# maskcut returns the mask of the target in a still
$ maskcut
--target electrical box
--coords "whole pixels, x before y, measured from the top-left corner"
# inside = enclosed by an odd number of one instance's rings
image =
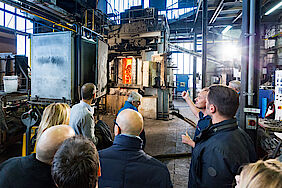
[[[275,102],[274,100],[275,108],[275,120],[280,120],[278,121],[282,120],[282,70],[276,70],[275,73]]]
[[[176,83],[177,89],[176,87],[176,92],[180,92],[187,91],[189,89],[188,85],[189,79],[189,75],[187,74],[176,74]]]
[[[246,115],[245,114],[246,122],[246,129],[252,130],[256,130],[257,129],[258,121],[258,114],[260,114],[260,109],[254,108],[244,108],[244,112]]]

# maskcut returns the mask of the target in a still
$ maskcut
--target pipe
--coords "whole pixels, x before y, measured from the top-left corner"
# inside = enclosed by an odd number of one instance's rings
[[[250,17],[249,40],[249,60],[248,79],[248,105],[253,105],[253,93],[254,71],[254,67],[255,61],[254,63],[255,57],[255,16],[256,18],[255,11],[255,0],[250,0]]]
[[[170,43],[168,43],[169,47],[173,48],[181,52],[189,54],[193,56],[202,58],[202,54],[201,54],[197,52],[192,51],[194,50],[189,50],[183,47],[181,47],[177,45]],[[207,57],[207,60],[210,62],[214,63],[219,66],[222,67],[224,66],[223,62],[221,62],[211,57]]]
[[[159,159],[171,159],[184,158],[191,157],[192,155],[192,153],[188,152],[184,152],[186,153],[178,153],[162,154],[153,156],[154,158]]]
[[[100,34],[90,29],[83,26],[81,28],[81,35],[82,35],[84,30],[86,30],[101,38],[103,41],[104,39],[104,37]]]
[[[85,22],[84,26],[87,27],[88,23],[88,17],[87,19],[88,12],[89,11],[85,10]]]
[[[202,88],[206,87],[206,71],[207,53],[207,33],[208,9],[208,2],[207,0],[203,0],[202,10],[203,8],[202,15],[202,48]]]
[[[5,12],[16,16],[19,17],[32,21],[40,25],[47,27],[51,29],[56,29],[54,30],[60,31],[59,29],[53,28],[49,26],[43,24],[39,22],[37,22],[32,19],[25,16],[23,16],[19,14],[12,12],[8,10],[6,10],[2,8],[0,8],[0,11],[5,11]],[[29,35],[31,34],[27,34],[23,32],[16,30],[16,32],[20,33],[22,35]]]
[[[72,29],[61,24],[57,23],[53,21],[43,17],[31,12],[31,11],[26,10],[18,6],[14,5],[13,4],[14,7],[21,10],[26,12],[39,18],[54,24],[58,26],[62,27],[71,31],[76,32],[76,31]]]
[[[243,1],[242,6],[242,24],[241,28],[242,32],[241,37],[242,47],[241,54],[241,89],[239,110],[240,112],[240,121],[239,126],[244,130],[246,130],[246,123],[244,109],[247,103],[246,102],[247,96],[244,94],[247,93],[248,77],[248,51],[248,39],[246,33],[248,33],[249,19],[249,1]]]
[[[197,57],[195,56],[193,56],[193,100],[195,100],[196,96],[196,81],[197,65]],[[197,35],[195,31],[194,34],[194,52],[197,53]]]

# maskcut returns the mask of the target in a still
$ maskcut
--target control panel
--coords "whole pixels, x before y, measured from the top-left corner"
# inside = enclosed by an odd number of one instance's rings
[[[276,70],[275,73],[275,103],[274,101],[275,107],[275,120],[277,120],[282,121],[282,70]]]

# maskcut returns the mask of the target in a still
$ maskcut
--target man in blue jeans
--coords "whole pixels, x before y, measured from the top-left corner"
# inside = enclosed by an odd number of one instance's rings
[[[182,135],[182,143],[188,144],[194,148],[195,146],[195,141],[197,138],[201,133],[201,131],[209,126],[211,118],[210,116],[206,114],[206,100],[207,94],[209,90],[208,88],[204,88],[198,95],[196,99],[194,104],[192,100],[189,96],[189,93],[185,91],[182,94],[183,99],[184,99],[189,106],[193,114],[199,118],[199,120],[196,129],[194,139],[192,140],[188,134],[184,135]]]

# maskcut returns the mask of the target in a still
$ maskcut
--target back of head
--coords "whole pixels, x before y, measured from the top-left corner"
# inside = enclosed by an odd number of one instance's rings
[[[94,144],[89,140],[83,137],[75,136],[64,141],[64,142],[58,150],[54,158],[52,166],[52,171],[51,171],[53,179],[59,188],[91,188],[95,188],[98,180],[99,162],[98,153]]]
[[[252,163],[245,166],[242,171],[240,175],[240,179],[238,185],[239,188],[274,188],[281,187],[282,183],[282,163],[274,159],[270,159],[266,161],[264,161],[260,160],[255,163]]]
[[[137,136],[139,135],[143,128],[143,119],[142,115],[138,112],[131,109],[126,109],[122,111],[121,111],[118,116],[116,120],[117,123],[121,130],[121,133],[124,134],[132,135]]]
[[[89,100],[93,98],[93,96],[96,92],[96,86],[92,83],[87,83],[83,85],[81,89],[81,95],[82,99],[87,100]]]
[[[237,80],[233,80],[229,82],[229,87],[230,87],[238,92],[242,91],[241,90],[241,82]]]
[[[40,137],[37,143],[36,150],[36,157],[38,160],[47,164],[51,164],[54,156],[57,150],[63,142],[65,140],[76,135],[75,134],[74,130],[69,126],[65,125],[58,125],[49,128],[44,131]]]
[[[237,111],[239,104],[239,96],[234,90],[229,87],[221,85],[213,85],[209,87],[209,90],[207,98],[209,104],[212,104],[216,106],[216,109],[219,114],[227,118],[231,118],[234,117]]]
[[[68,104],[62,103],[52,103],[46,107],[43,113],[41,121],[39,127],[37,135],[37,140],[41,136],[42,132],[48,128],[56,125],[60,125],[65,124],[65,125],[69,124],[70,114],[70,108]]]
[[[140,94],[134,91],[132,91],[129,96],[127,100],[128,102],[141,101],[142,97]]]

